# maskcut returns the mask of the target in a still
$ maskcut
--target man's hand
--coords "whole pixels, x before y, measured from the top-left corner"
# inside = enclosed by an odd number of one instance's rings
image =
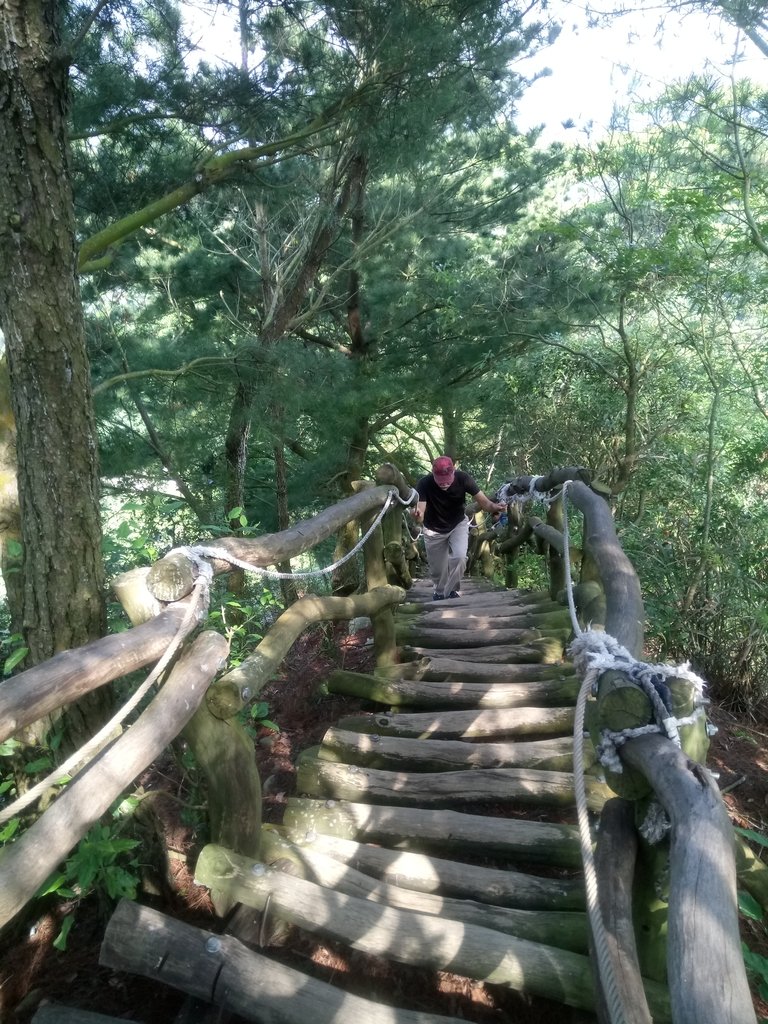
[[[417,522],[421,522],[423,518],[422,512],[418,507],[414,507],[409,510],[412,518]]]

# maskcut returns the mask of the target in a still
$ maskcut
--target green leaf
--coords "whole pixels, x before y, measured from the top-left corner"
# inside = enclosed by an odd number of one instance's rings
[[[44,756],[28,763],[24,767],[25,774],[33,774],[50,769],[52,766],[51,758]]]
[[[254,719],[261,719],[269,712],[268,704],[264,701],[259,701],[254,704],[251,709],[251,717]]]
[[[6,826],[0,831],[0,843],[5,843],[9,841],[18,830],[20,826],[21,820],[20,818],[15,818],[10,820]]]
[[[53,874],[36,893],[36,898],[40,898],[49,894],[60,892],[67,879],[67,875],[61,871]]]
[[[763,911],[760,905],[751,894],[745,891],[738,890],[738,905],[740,913],[744,916],[753,920],[760,921],[763,919]]]
[[[20,647],[15,651],[5,660],[3,668],[4,675],[9,675],[18,664],[26,657],[29,652],[28,647]]]
[[[734,826],[734,831],[748,839],[764,847],[768,847],[768,836],[764,835],[753,830],[747,829],[738,826]]]
[[[242,507],[238,506],[229,511],[228,515],[228,519],[238,519],[242,516],[244,511]]]
[[[67,939],[70,931],[74,923],[74,914],[67,914],[62,921],[61,928],[58,935],[51,945],[59,951],[66,951]]]

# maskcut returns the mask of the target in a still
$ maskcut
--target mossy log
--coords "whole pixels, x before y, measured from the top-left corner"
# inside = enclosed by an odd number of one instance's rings
[[[401,587],[383,586],[360,595],[345,597],[303,597],[281,614],[252,654],[237,667],[221,677],[220,685],[231,683],[238,687],[248,687],[252,696],[257,695],[271,678],[297,638],[309,625],[322,621],[349,620],[358,617],[373,617],[376,613],[403,600],[405,592]]]
[[[724,803],[711,775],[702,767],[689,761],[683,752],[669,740],[656,734],[641,736],[626,742],[622,756],[630,765],[642,771],[652,781],[654,792],[669,816],[671,824],[670,843],[670,880],[667,966],[673,1015],[676,1024],[699,1024],[715,1020],[720,1024],[741,1024],[756,1019],[743,961],[739,931],[733,832]]]
[[[18,913],[88,831],[101,817],[129,783],[171,743],[194,713],[210,681],[220,668],[227,654],[227,641],[219,634],[208,631],[201,634],[180,657],[159,692],[131,728],[83,769],[49,807],[22,836],[0,853],[0,930]]]
[[[585,1009],[593,1008],[592,986],[587,957],[564,950],[517,939],[483,927],[375,904],[368,900],[347,895],[277,871],[268,871],[260,885],[258,879],[251,885],[250,898],[264,907],[269,896],[269,912],[326,941],[334,941],[374,956],[417,967],[452,972]]]
[[[409,566],[402,543],[398,541],[391,541],[385,544],[383,555],[387,568],[390,581],[408,590],[412,587],[413,581]]]
[[[170,986],[246,1020],[266,1024],[336,1024],[340,1022],[364,1022],[368,1024],[456,1024],[455,1018],[397,1008],[352,995],[252,951],[235,938],[202,930],[125,899],[119,905],[109,922],[101,949],[100,964],[115,970],[135,974]]]
[[[392,706],[459,708],[546,707],[564,706],[576,702],[579,684],[575,676],[561,671],[551,679],[528,679],[515,683],[496,683],[432,680],[406,680],[386,679],[345,670],[335,670],[326,681],[325,689],[331,693],[360,697],[366,700]],[[531,666],[528,674],[532,675],[537,667]]]
[[[398,630],[409,627],[415,630],[424,629],[434,630],[443,629],[461,629],[483,631],[490,629],[517,629],[534,628],[545,629],[550,626],[560,629],[570,626],[569,611],[561,606],[542,612],[527,610],[512,613],[491,608],[482,613],[472,613],[440,608],[440,601],[437,610],[430,609],[418,618],[406,617],[402,625],[398,622]]]
[[[541,945],[470,923],[375,903],[371,900],[339,892],[281,872],[267,869],[263,876],[252,876],[248,890],[249,903],[262,911],[269,901],[269,913],[327,941],[334,941],[374,956],[417,967],[450,971],[475,979],[504,985],[529,994],[554,999],[564,1004],[589,1009],[593,1006],[587,958],[559,947]],[[225,877],[236,869],[230,862],[226,851],[211,851],[209,858],[219,861],[210,874]]]
[[[614,732],[645,726],[655,721],[651,700],[643,689],[621,672],[609,671],[602,674],[598,686],[597,702],[589,707],[589,728],[595,745],[603,730]],[[644,774],[628,765],[623,765],[621,773],[606,770],[606,778],[613,791],[626,799],[638,800],[651,793],[651,784]],[[682,748],[691,760],[701,763],[705,760],[709,742],[706,729],[706,719],[702,709],[696,722],[679,729]],[[670,678],[665,681],[670,694],[673,718],[686,719],[693,713],[696,695],[693,685],[688,680]]]
[[[459,740],[428,740],[365,734],[332,728],[326,731],[320,750],[322,759],[393,770],[452,771],[462,768],[526,767],[544,770],[567,771],[572,768],[573,742],[570,737],[524,742],[491,742],[475,743]],[[589,744],[585,753],[585,771],[595,762],[592,748]]]
[[[440,603],[439,611],[444,612],[451,611],[455,612],[470,609],[477,613],[481,610],[498,608],[502,609],[532,611],[540,608],[544,610],[556,610],[556,604],[547,592],[533,592],[491,589],[487,591],[476,592],[451,600],[446,604]],[[436,603],[432,603],[431,590],[421,596],[421,601],[414,600],[418,595],[414,592],[409,593],[410,601],[398,608],[398,615],[421,615],[427,610],[437,611]],[[465,580],[462,585],[467,585]]]
[[[643,630],[645,615],[639,582],[633,567],[618,541],[610,508],[605,500],[577,479],[568,489],[569,498],[584,514],[583,546],[585,557],[593,559],[606,595],[606,630],[636,658],[641,656],[643,648]]]
[[[317,758],[299,758],[297,792],[311,797],[404,806],[421,806],[431,808],[472,808],[484,804],[504,805],[519,804],[573,809],[575,802],[573,775],[564,772],[518,769],[490,769],[449,772],[393,771],[339,764]],[[585,779],[589,810],[597,812],[612,795],[610,788],[594,779]]]
[[[493,683],[509,683],[521,680],[535,680],[556,679],[569,676],[573,671],[572,664],[559,661],[547,664],[540,662],[523,662],[516,664],[492,663],[452,657],[427,657],[420,660],[400,666],[406,679],[416,678],[428,681],[457,681]],[[413,677],[405,674],[412,664],[415,670]]]
[[[368,805],[358,803],[289,798],[283,821],[294,835],[310,835],[318,832],[346,838],[397,846],[409,850],[437,851],[443,854],[497,856],[507,859],[568,868],[581,867],[581,857],[576,827],[568,825],[495,818],[453,811]]]
[[[575,715],[574,707],[551,708],[515,707],[478,710],[440,710],[423,712],[379,713],[372,715],[345,716],[336,722],[336,727],[343,730],[422,739],[475,739],[520,736],[563,736],[572,734]]]
[[[308,840],[306,834],[297,835],[288,827],[285,831],[299,849],[318,852],[400,888],[511,908],[560,911],[583,910],[585,905],[584,883],[582,877],[541,877],[506,868],[491,868],[399,849],[393,849],[328,835],[312,834]]]
[[[403,910],[427,914],[433,917],[484,927],[519,938],[581,953],[587,952],[586,914],[576,911],[534,911],[496,906],[416,891],[378,880],[309,846],[300,847],[272,833],[266,833],[262,845],[264,863],[290,864],[290,873],[336,892]],[[231,900],[261,911],[270,895],[273,872],[262,870],[263,866],[219,846],[210,845],[202,850],[195,869],[195,882],[211,888],[226,889]],[[269,913],[274,912],[270,901]]]
[[[489,629],[459,628],[455,626],[431,629],[424,627],[420,621],[412,625],[396,628],[397,644],[431,649],[438,648],[444,649],[467,648],[479,651],[488,647],[496,647],[512,644],[525,644],[547,636],[556,637],[564,643],[570,638],[571,628],[564,625],[560,628],[550,627],[493,628]]]
[[[511,556],[516,555],[521,547],[531,538],[533,532],[531,524],[526,520],[516,531],[510,534],[497,545],[496,551],[498,555]]]
[[[544,637],[528,640],[525,644],[491,645],[482,649],[483,660],[490,663],[509,664],[541,663],[554,664],[561,662],[563,657],[566,637]],[[417,659],[426,656],[471,660],[478,660],[477,649],[472,646],[465,648],[436,647],[432,648],[404,645],[401,654],[404,660]]]
[[[205,775],[208,793],[207,799],[210,834],[215,841],[244,854],[257,856],[261,832],[261,784],[252,740],[237,720],[223,720],[212,715],[206,705],[202,705],[184,728],[182,734],[189,744],[196,760]],[[217,912],[224,914],[225,908],[217,904]]]
[[[606,614],[606,602],[604,590],[599,582],[594,581],[588,582],[584,581],[579,583],[574,587],[573,596],[575,605],[580,623],[585,629],[597,626],[604,626]]]
[[[634,810],[632,803],[615,798],[608,801],[601,814],[595,854],[595,868],[598,881],[598,900],[604,931],[603,955],[608,957],[620,1003],[629,1013],[627,1024],[652,1024],[641,977],[632,915],[633,889],[638,842],[633,820]],[[592,961],[594,975],[599,979],[598,961],[596,955]],[[599,1000],[605,999],[598,979],[596,988]],[[611,1015],[605,1005],[603,1015],[608,1021]]]

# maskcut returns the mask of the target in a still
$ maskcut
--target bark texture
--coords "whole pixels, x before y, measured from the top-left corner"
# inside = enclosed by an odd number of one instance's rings
[[[103,634],[105,623],[96,437],[87,354],[76,267],[76,247],[66,139],[68,66],[60,48],[58,21],[62,5],[53,0],[15,0],[0,7],[0,233],[0,323],[5,337],[18,446],[18,482],[23,548],[22,628],[30,651],[28,664],[37,664],[65,649],[78,646]],[[79,726],[74,715],[68,723],[76,741]],[[84,722],[82,732],[90,732],[92,725]]]

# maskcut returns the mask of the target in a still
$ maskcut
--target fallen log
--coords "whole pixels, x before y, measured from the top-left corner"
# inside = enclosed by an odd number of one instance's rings
[[[350,994],[254,952],[233,937],[199,929],[124,899],[110,919],[101,948],[100,964],[115,970],[128,972],[160,982],[258,1024],[338,1024],[364,1021],[368,1024],[457,1024],[455,1018],[395,1008]]]
[[[554,707],[575,704],[580,684],[574,675],[559,669],[554,670],[537,666],[523,666],[525,678],[516,683],[386,679],[345,670],[334,671],[326,681],[325,688],[329,693],[360,697],[366,700],[392,706],[471,708],[500,707]],[[550,678],[541,679],[545,672]]]
[[[350,766],[312,757],[303,757],[298,760],[297,792],[311,797],[406,806],[424,806],[430,808],[473,808],[485,804],[503,805],[516,804],[565,808],[573,808],[576,803],[572,773],[511,768],[503,769],[463,770],[452,772],[391,771],[357,766],[357,771],[350,771]],[[606,784],[590,778],[585,780],[588,808],[598,813],[613,793]]]
[[[265,907],[269,896],[269,912],[322,939],[338,942],[371,955],[417,967],[454,972],[467,977],[505,986],[531,995],[553,999],[566,1005],[587,1009],[594,1008],[594,996],[587,958],[569,951],[513,938],[487,928],[380,905],[319,886],[300,878],[271,870],[259,890],[259,902]],[[669,1019],[664,987],[650,982],[647,987],[660,1020]]]
[[[336,722],[336,727],[343,730],[422,739],[460,739],[505,738],[515,736],[560,736],[572,734],[575,715],[574,707],[539,708],[522,706],[513,708],[450,710],[439,709],[425,712],[378,713],[374,715],[345,716]]]
[[[558,771],[573,770],[573,741],[571,737],[523,742],[494,742],[474,743],[458,740],[426,740],[352,732],[332,727],[324,734],[319,756],[325,760],[392,770],[451,771],[460,768],[529,768]],[[596,762],[592,745],[587,745],[585,752],[585,770],[589,770]]]
[[[266,832],[262,844],[262,864],[289,864],[291,873],[338,892],[405,910],[484,927],[520,938],[582,953],[588,949],[586,915],[577,911],[530,911],[426,893],[378,880],[309,846],[300,847],[281,838],[275,832]],[[269,882],[271,878],[251,860],[219,846],[209,845],[202,850],[195,869],[195,883],[226,892],[229,902],[239,902],[258,910],[264,907],[264,892],[270,893]]]
[[[474,865],[399,849],[393,849],[328,835],[316,834],[308,841],[305,834],[297,835],[288,827],[282,830],[302,850],[311,849],[400,888],[476,901],[497,906],[536,910],[583,910],[585,905],[584,883],[582,877],[541,877],[506,868],[502,869]]]
[[[298,798],[289,798],[283,821],[294,835],[310,836],[319,832],[346,838],[399,846],[400,848],[466,855],[497,856],[514,861],[525,861],[567,868],[580,868],[581,860],[577,831],[574,826],[521,820],[495,818],[446,810],[439,811]]]

